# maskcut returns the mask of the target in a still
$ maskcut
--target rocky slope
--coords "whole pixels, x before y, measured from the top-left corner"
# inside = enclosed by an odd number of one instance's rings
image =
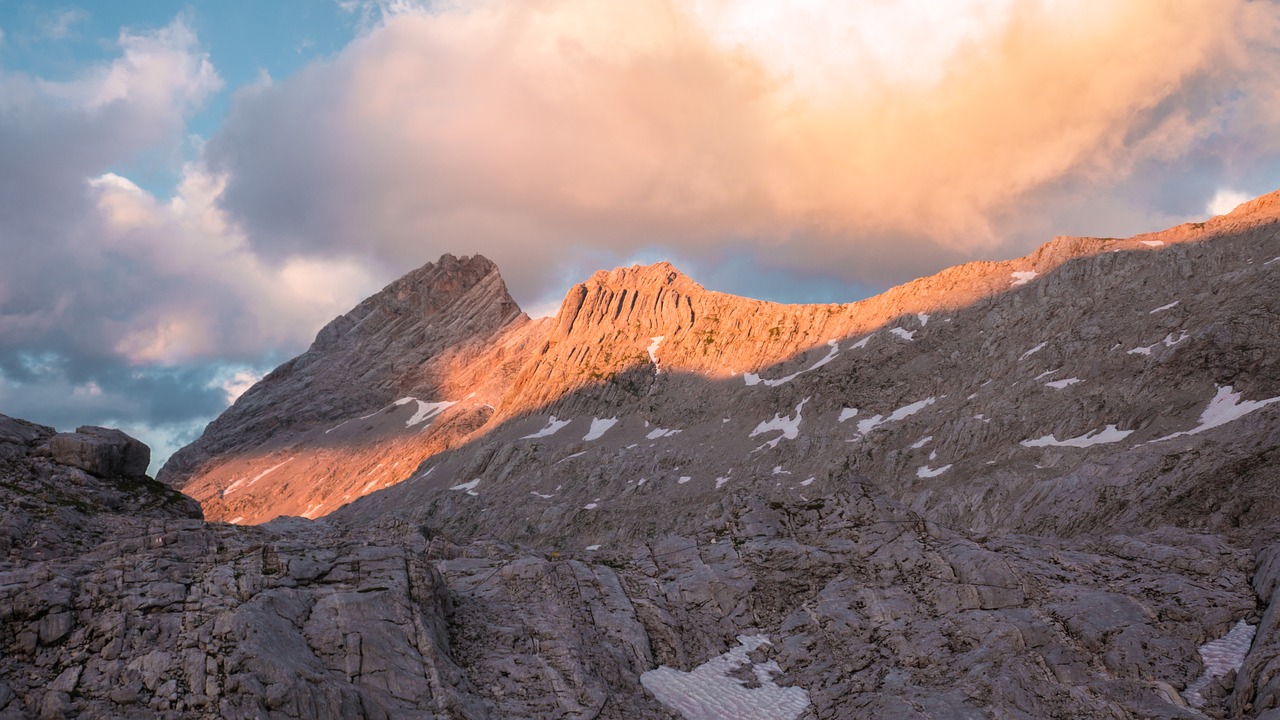
[[[327,327],[308,352],[269,375],[162,471],[163,478],[197,497],[210,520],[266,523],[250,527],[198,520],[181,497],[106,471],[101,478],[75,469],[81,453],[55,453],[50,429],[4,420],[0,433],[5,507],[19,507],[0,565],[0,716],[708,718],[1280,718],[1280,366],[1280,193],[1208,222],[1129,239],[1059,238],[1022,260],[959,266],[856,304],[788,307],[708,292],[667,264],[599,273],[570,291],[556,319],[532,322],[519,313],[488,260],[447,257],[400,280]]]

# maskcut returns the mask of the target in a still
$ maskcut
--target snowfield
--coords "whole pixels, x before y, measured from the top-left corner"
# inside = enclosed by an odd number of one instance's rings
[[[748,654],[770,641],[764,635],[751,636],[741,635],[737,637],[739,646],[702,664],[687,673],[664,666],[641,674],[641,684],[664,705],[678,712],[686,720],[796,720],[810,704],[808,694],[803,688],[778,686],[771,677],[782,671],[776,662],[754,663]],[[752,688],[732,674],[748,667],[755,677]]]

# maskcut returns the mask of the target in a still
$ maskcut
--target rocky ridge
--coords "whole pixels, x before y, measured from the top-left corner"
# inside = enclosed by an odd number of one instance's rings
[[[65,507],[33,490],[26,513],[49,531],[12,540],[0,571],[0,647],[0,716],[724,718],[728,709],[802,718],[1280,718],[1277,485],[1280,195],[1272,194],[1207,222],[1124,240],[1059,238],[1022,260],[961,266],[849,306],[782,306],[709,292],[666,264],[601,273],[571,290],[555,320],[531,321],[504,309],[500,278],[486,260],[445,258],[417,273],[423,298],[445,277],[441,299],[399,304],[397,283],[324,331],[310,351],[265,380],[163,474],[201,497],[208,516],[246,522],[299,508],[324,519],[284,518],[253,527],[201,522],[162,505]],[[65,470],[47,450],[49,430],[17,423],[0,435],[6,487],[54,487]],[[90,544],[74,528],[100,527]]]

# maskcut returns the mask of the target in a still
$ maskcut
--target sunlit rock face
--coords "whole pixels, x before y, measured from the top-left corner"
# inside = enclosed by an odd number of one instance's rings
[[[667,263],[600,272],[571,289],[555,318],[531,321],[513,303],[487,259],[445,257],[406,276],[323,329],[311,349],[264,378],[160,473],[163,480],[94,476],[54,450],[53,430],[0,417],[0,717],[463,717],[467,718],[1008,717],[1136,718],[1265,717],[1278,711],[1280,484],[1280,198],[1272,194],[1208,222],[1129,239],[1058,238],[1024,259],[961,266],[847,305],[778,305],[708,291]],[[171,485],[198,499],[209,522]]]

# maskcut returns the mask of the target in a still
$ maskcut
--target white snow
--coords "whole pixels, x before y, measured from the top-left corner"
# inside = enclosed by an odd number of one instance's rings
[[[910,446],[912,450],[913,449],[919,449],[933,440],[933,436],[929,435],[922,438]]]
[[[611,418],[593,418],[588,432],[583,438],[584,441],[592,441],[599,438],[609,429],[618,422],[618,417]]]
[[[804,405],[811,399],[807,397],[796,406],[794,418],[778,414],[771,420],[761,422],[752,432],[749,437],[753,438],[763,433],[780,430],[782,434],[756,449],[767,447],[775,448],[782,439],[794,440],[798,436],[799,428],[802,418],[801,412]]]
[[[674,429],[656,428],[646,435],[646,438],[651,440],[673,436],[683,431],[682,430]]]
[[[1041,350],[1047,346],[1047,342],[1042,342],[1029,350],[1025,352],[1020,356],[1019,360],[1025,359]]]
[[[928,321],[931,316],[927,313],[917,313],[917,317],[922,327],[926,326]]]
[[[890,332],[908,341],[911,341],[916,331],[908,331],[902,328],[893,328]]]
[[[463,491],[470,495],[477,495],[475,488],[481,483],[481,478],[477,478],[469,482],[450,487],[450,490]]]
[[[801,486],[808,486],[812,484],[816,478],[814,477],[810,477],[800,483]]]
[[[359,491],[359,495],[363,497],[366,494],[376,485],[377,485],[380,479],[374,479],[368,483]]]
[[[601,544],[594,544],[585,547],[585,551],[593,551],[591,552],[597,551],[601,548]]]
[[[789,475],[792,474],[790,471],[786,470],[780,465],[775,465],[772,471],[772,475],[780,475],[785,474]]]
[[[319,512],[323,505],[323,502],[311,504],[300,516],[309,519],[314,519],[315,515]]]
[[[586,454],[586,451],[580,451],[567,456],[556,462],[557,465],[567,461],[581,456]]]
[[[1153,348],[1160,343],[1157,343],[1149,346],[1136,347],[1127,351],[1127,354],[1132,354],[1151,355]]]
[[[842,423],[849,419],[857,416],[858,412],[858,408],[843,408],[840,413],[837,422]]]
[[[731,479],[727,476],[722,476],[715,479],[715,488],[719,489]]]
[[[1012,278],[1011,287],[1024,285],[1039,275],[1038,271],[1033,270],[1028,271],[1016,271],[1012,272]]]
[[[583,509],[590,510],[596,509],[599,505],[600,499],[598,498],[582,507]]]
[[[866,346],[873,335],[868,335],[851,346],[851,349],[860,349]]]
[[[1269,265],[1278,261],[1280,261],[1280,257],[1277,257],[1263,263],[1264,267],[1265,266]]]
[[[1164,245],[1164,241],[1152,240],[1144,240],[1139,242],[1144,245],[1150,247],[1158,247]]]
[[[752,651],[769,642],[765,635],[752,636],[738,635],[739,645],[687,672],[663,666],[641,674],[641,684],[664,705],[679,713],[686,720],[796,720],[809,705],[808,693],[803,688],[778,686],[771,678],[782,671],[776,661],[753,663],[749,655]],[[755,687],[749,687],[730,673],[749,667],[755,675]]]
[[[399,406],[413,402],[417,402],[417,408],[414,414],[406,423],[406,427],[412,427],[432,419],[458,402],[456,401],[426,402],[412,397],[407,397],[396,401],[394,405]]]
[[[1240,393],[1233,391],[1233,385],[1219,387],[1215,395],[1209,402],[1199,419],[1200,424],[1195,428],[1160,438],[1151,442],[1158,442],[1186,435],[1194,435],[1236,420],[1254,411],[1273,403],[1280,402],[1280,396],[1256,401],[1240,401]]]
[[[1198,649],[1205,669],[1200,678],[1188,685],[1182,695],[1192,707],[1203,707],[1204,701],[1201,692],[1214,678],[1224,676],[1241,668],[1252,643],[1256,627],[1241,620],[1222,638],[1205,643]]]
[[[885,423],[899,421],[917,412],[934,403],[939,398],[929,397],[894,410],[887,418],[881,415],[877,415],[858,422],[858,432],[865,435],[876,427]]]
[[[1079,378],[1072,377],[1070,378],[1054,381],[1046,383],[1046,386],[1056,389],[1063,389],[1071,385],[1081,382]]]
[[[918,478],[928,478],[935,477],[949,470],[952,465],[948,464],[935,469],[925,466],[918,467],[917,474]]]
[[[535,433],[523,437],[520,439],[536,439],[546,437],[553,435],[572,421],[570,420],[559,420],[554,416],[550,416],[547,426]]]
[[[1037,439],[1025,440],[1019,443],[1026,447],[1038,447],[1053,446],[1076,447],[1081,448],[1101,444],[1118,442],[1134,432],[1133,430],[1119,431],[1116,425],[1108,425],[1102,430],[1091,431],[1077,437],[1059,441],[1053,434],[1047,435]]]
[[[1173,338],[1172,334],[1168,334],[1162,341],[1165,346],[1172,347],[1191,337],[1186,332],[1180,331],[1179,337]]]
[[[1062,369],[1058,368],[1052,370],[1046,371],[1036,376],[1035,379],[1039,380],[1057,373]]]
[[[270,473],[293,460],[297,456],[293,456],[275,465],[260,472],[251,479],[240,479],[233,483],[222,491],[221,495],[225,497],[225,495],[229,494],[243,484],[246,487],[251,486]]]
[[[1171,309],[1177,306],[1181,302],[1176,300],[1170,303],[1156,308],[1150,311],[1149,314],[1155,314],[1167,310]]]
[[[827,354],[812,365],[789,375],[775,379],[763,379],[754,373],[743,373],[744,382],[748,387],[763,383],[766,387],[774,387],[782,385],[805,373],[815,370],[831,362],[839,353],[838,340],[829,340],[827,343],[830,348]]]
[[[677,481],[678,484],[686,484],[692,480],[691,476],[680,476]]]
[[[230,520],[229,519],[229,524],[239,524],[246,519],[242,516],[238,516]]]
[[[552,494],[545,494],[539,493],[535,491],[531,491],[530,495],[531,494],[544,499],[550,499],[555,496]]]
[[[665,336],[655,336],[650,338],[651,342],[649,346],[646,349],[651,361],[660,372],[659,362],[656,353]]]

